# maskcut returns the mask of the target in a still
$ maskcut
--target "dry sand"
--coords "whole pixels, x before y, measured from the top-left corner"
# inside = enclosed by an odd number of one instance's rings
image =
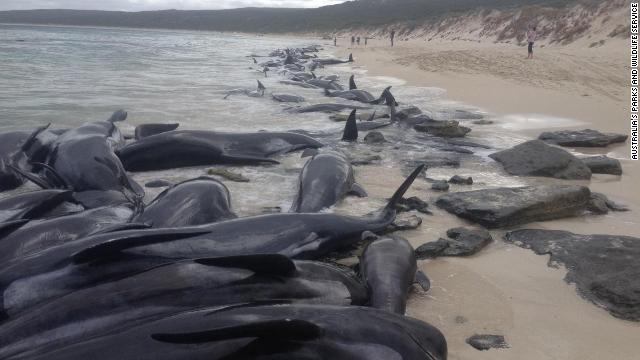
[[[469,258],[446,258],[421,262],[420,266],[432,279],[432,288],[428,293],[412,292],[408,315],[428,321],[441,329],[447,337],[452,360],[503,359],[539,360],[639,359],[640,324],[617,319],[577,295],[574,286],[563,281],[566,270],[547,267],[548,257],[504,243],[502,237],[503,231],[492,231],[495,242],[477,255]],[[468,42],[427,42],[420,40],[402,42],[391,50],[385,42],[370,40],[367,48],[338,48],[337,54],[342,57],[353,51],[357,66],[367,70],[369,76],[393,76],[407,81],[408,85],[438,87],[446,90],[446,98],[483,108],[499,126],[516,118],[523,122],[509,131],[533,138],[546,128],[526,123],[541,116],[576,120],[584,123],[574,127],[628,133],[626,46],[621,42],[608,44],[602,48],[561,47],[536,49],[536,60],[526,60],[526,49],[512,45]],[[640,210],[640,191],[637,182],[640,170],[637,162],[623,160],[624,176],[595,175],[590,182],[578,182],[628,205],[631,212],[527,224],[528,228],[562,229],[580,233],[597,233],[639,236],[637,215]],[[402,234],[415,246],[444,237],[447,229],[468,223],[435,208],[435,217],[425,217],[422,228]],[[403,177],[396,170],[385,170],[385,176],[380,176],[380,167],[359,167],[356,178],[368,189],[371,196],[382,198],[390,192],[389,183],[399,184]],[[464,342],[472,334],[503,334],[512,348],[503,350],[477,351]],[[602,153],[622,159],[628,158],[628,144],[616,147],[577,152]],[[426,182],[419,181],[410,192],[423,198],[435,197]],[[562,183],[555,179],[523,178],[523,184]],[[473,190],[492,185],[486,183],[474,185]],[[569,122],[558,122],[558,126],[566,128]],[[457,173],[476,170],[462,168]]]

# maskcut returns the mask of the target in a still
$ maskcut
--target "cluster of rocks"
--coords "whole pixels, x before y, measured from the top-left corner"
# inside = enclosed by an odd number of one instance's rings
[[[430,134],[434,136],[445,137],[450,137],[454,138],[466,136],[471,130],[469,127],[460,126],[459,122],[454,120],[439,120],[427,119],[421,123],[414,126],[415,131],[424,132]]]
[[[402,198],[396,205],[396,210],[399,212],[417,211],[421,213],[429,215],[434,215],[429,209],[429,204],[417,197],[411,197],[409,198]]]
[[[441,238],[436,241],[427,243],[420,246],[415,250],[417,258],[421,259],[430,258],[434,258],[442,256],[469,256],[475,254],[485,247],[493,240],[491,235],[486,229],[472,229],[461,227],[450,229],[447,232],[448,239]]]

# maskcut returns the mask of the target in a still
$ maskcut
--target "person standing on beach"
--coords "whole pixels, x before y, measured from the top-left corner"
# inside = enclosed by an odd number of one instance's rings
[[[358,35],[356,42],[357,40],[357,44],[359,47],[360,43],[360,38]]]
[[[355,40],[355,36],[352,36],[351,39],[351,46],[354,46]]]
[[[334,46],[337,46],[337,37],[334,37]]]
[[[391,47],[395,46],[394,45],[395,30],[391,30],[391,36],[390,34],[391,43]]]
[[[536,30],[536,26],[533,26],[533,27],[529,29],[527,33],[528,49],[528,55],[527,59],[532,59],[533,57],[533,49],[534,43],[536,40],[537,35]]]
[[[364,37],[364,45],[367,46],[368,41],[368,37]]]

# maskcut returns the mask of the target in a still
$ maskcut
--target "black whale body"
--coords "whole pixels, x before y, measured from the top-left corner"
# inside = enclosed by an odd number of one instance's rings
[[[258,359],[262,360],[289,359],[376,360],[400,359],[405,360],[447,360],[447,343],[441,332],[429,324],[407,317],[371,308],[354,306],[344,307],[340,306],[295,304],[291,305],[257,306],[236,306],[220,309],[205,309],[182,313],[156,321],[122,332],[29,357],[33,359],[73,359],[90,358],[94,360],[107,359],[139,360],[188,359],[192,360],[233,359],[239,360]]]
[[[167,228],[199,225],[236,218],[231,208],[230,192],[222,182],[208,177],[201,177],[192,179],[171,186],[158,195],[152,202],[145,207],[144,211],[135,218],[135,222],[150,224],[153,228]]]
[[[46,353],[50,349],[80,343],[95,337],[128,330],[143,323],[192,309],[251,302],[261,302],[274,300],[300,303],[341,305],[362,304],[366,301],[366,289],[353,274],[324,263],[301,261],[293,262],[280,254],[223,258],[188,260],[155,267],[123,279],[108,282],[73,292],[22,313],[0,326],[0,358],[22,354]]]
[[[118,154],[125,168],[130,171],[147,171],[216,164],[245,164],[278,163],[268,157],[308,148],[318,148],[324,146],[317,141],[304,135],[284,132],[280,133],[263,132],[251,133],[227,133],[192,130],[181,130],[168,132],[147,137],[126,146],[119,150]]]

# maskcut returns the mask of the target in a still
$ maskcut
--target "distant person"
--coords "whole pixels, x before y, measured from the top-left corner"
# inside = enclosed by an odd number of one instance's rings
[[[364,37],[364,45],[367,46],[368,41],[368,37]]]
[[[536,26],[533,26],[533,27],[529,29],[527,33],[528,49],[528,55],[527,59],[532,59],[533,57],[533,47],[537,37],[536,28]]]
[[[354,46],[355,42],[355,36],[352,36],[351,39],[351,46]]]
[[[334,46],[337,46],[337,37],[334,37]]]
[[[390,35],[391,43],[391,47],[395,46],[394,45],[395,31],[396,30],[392,30]]]
[[[357,37],[357,41],[356,39],[357,43],[358,47],[360,44],[360,37]]]

